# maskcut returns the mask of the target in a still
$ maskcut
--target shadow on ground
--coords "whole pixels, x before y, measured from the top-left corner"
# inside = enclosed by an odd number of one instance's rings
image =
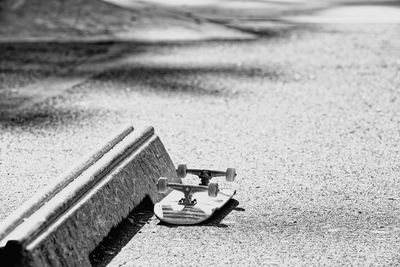
[[[0,43],[0,122],[13,124],[39,120],[45,117],[54,117],[50,108],[38,110],[37,106],[50,99],[62,95],[63,92],[85,81],[93,75],[97,74],[100,70],[93,67],[82,71],[77,69],[78,66],[87,65],[95,66],[105,64],[121,57],[127,48],[132,55],[141,52],[139,47],[133,47],[129,44],[125,45],[120,44],[116,45],[112,42],[94,43],[87,43],[71,42],[65,43],[43,42],[23,43]]]
[[[128,215],[119,225],[112,229],[108,235],[95,249],[89,256],[92,266],[97,267],[107,266],[107,265],[136,234],[149,222],[150,218],[154,216],[153,209],[154,205],[149,197],[146,197],[143,202]],[[233,210],[238,211],[244,211],[244,209],[238,207],[239,203],[236,199],[231,199],[223,208],[215,212],[212,217],[203,223],[195,226],[191,225],[186,227],[190,227],[207,226],[225,228],[229,226],[222,223],[225,217],[230,214]],[[181,226],[166,224],[161,222],[157,225],[171,227],[183,227]]]
[[[93,267],[97,267],[106,266],[131,239],[140,231],[153,215],[153,204],[150,198],[146,197],[141,204],[134,209],[119,225],[112,229],[106,238],[97,246],[93,252],[89,254],[90,261]]]
[[[238,207],[239,203],[236,199],[231,199],[219,210],[218,210],[207,220],[202,223],[195,225],[196,226],[208,226],[222,228],[226,228],[229,226],[223,223],[222,223],[225,217],[229,215],[233,210],[238,211],[245,211],[245,209]],[[170,224],[160,221],[161,222],[157,225],[173,228],[180,227],[195,227],[192,225],[176,225]]]
[[[245,78],[266,77],[270,79],[277,79],[282,73],[273,66],[267,70],[249,66],[240,68],[233,65],[175,67],[155,66],[138,66],[133,63],[124,65],[123,62],[126,57],[134,58],[145,53],[149,55],[160,53],[164,49],[172,46],[177,49],[204,46],[209,44],[224,43],[230,44],[252,42],[258,40],[222,40],[202,41],[186,41],[154,44],[131,42],[102,42],[98,43],[76,42],[57,43],[53,42],[0,43],[0,123],[8,123],[12,125],[22,125],[31,121],[36,122],[49,121],[45,118],[55,118],[62,113],[48,107],[52,103],[51,99],[56,98],[65,92],[88,80],[104,82],[108,81],[129,83],[142,90],[149,90],[156,93],[160,92],[192,94],[197,96],[206,95],[216,96],[230,93],[224,88],[220,88],[216,85],[212,87],[206,87],[198,81],[208,76],[217,74],[227,77],[241,77]],[[298,30],[294,27],[290,26],[279,29],[275,29],[269,24],[267,28],[258,28],[256,32],[262,38],[283,38],[292,31]],[[251,28],[242,30],[252,32]],[[237,27],[233,25],[228,27]],[[118,64],[121,60],[122,64]]]
[[[100,74],[92,78],[93,81],[98,81],[105,82],[110,81],[127,85],[131,84],[140,91],[145,90],[149,92],[162,93],[164,92],[182,94],[187,94],[197,96],[219,96],[226,95],[231,96],[235,94],[231,89],[217,83],[210,85],[205,81],[215,78],[217,80],[223,77],[225,80],[230,79],[249,79],[260,78],[271,80],[278,80],[283,74],[283,70],[276,66],[271,66],[271,68],[263,68],[248,66],[237,66],[233,65],[223,65],[206,67],[195,67],[187,66],[177,67],[173,66],[169,67],[161,67],[147,66],[143,67],[127,66],[123,68],[113,69]],[[127,88],[122,85],[121,88]]]
[[[73,107],[71,108],[56,108],[48,106],[43,108],[41,107],[18,111],[0,112],[0,126],[16,128],[24,127],[28,129],[31,128],[50,129],[57,125],[68,125],[75,122],[92,121],[94,117],[101,116],[103,110],[99,109],[86,109]]]

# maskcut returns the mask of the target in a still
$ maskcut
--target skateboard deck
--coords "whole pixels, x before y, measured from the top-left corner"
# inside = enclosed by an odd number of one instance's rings
[[[200,223],[206,220],[212,216],[214,212],[224,206],[233,196],[236,192],[236,190],[226,189],[221,189],[218,193],[216,197],[210,197],[206,191],[193,193],[193,199],[196,199],[197,203],[193,205],[185,205],[179,204],[179,200],[185,196],[182,192],[174,190],[154,206],[154,214],[162,221],[172,224],[187,225]]]

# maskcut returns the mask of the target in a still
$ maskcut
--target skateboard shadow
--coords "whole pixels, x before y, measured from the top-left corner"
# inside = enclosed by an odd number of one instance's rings
[[[154,215],[153,211],[154,205],[150,198],[151,197],[146,197],[136,208],[129,213],[128,217],[115,227],[110,232],[98,246],[90,253],[89,258],[92,266],[98,267],[107,266],[112,260],[131,239],[145,226]],[[231,198],[221,209],[217,211],[207,220],[194,226],[209,226],[223,228],[229,227],[222,222],[225,217],[233,211],[245,211],[245,209],[238,207],[239,201]],[[174,225],[165,223],[160,221],[157,225],[169,227],[181,227],[185,225]],[[193,227],[193,225],[186,225],[188,227]]]
[[[100,267],[101,266],[107,266],[112,260],[131,239],[142,229],[154,214],[153,211],[153,207],[154,205],[151,200],[150,197],[146,197],[135,209],[130,212],[127,218],[126,218],[119,224],[114,228],[110,232],[104,240],[90,253],[89,258],[92,266]]]
[[[240,202],[235,199],[230,199],[221,209],[216,211],[210,218],[203,222],[199,224],[197,224],[194,226],[208,226],[222,228],[227,228],[228,226],[222,222],[226,216],[230,214],[233,210],[240,211],[244,211],[246,210],[242,208],[238,208],[239,203]],[[194,225],[176,225],[170,224],[160,221],[158,225],[172,228],[179,227],[193,227]]]

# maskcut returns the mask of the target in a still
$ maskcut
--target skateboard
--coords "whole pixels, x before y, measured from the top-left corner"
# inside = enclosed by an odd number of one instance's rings
[[[198,176],[202,181],[199,185],[192,185],[177,183],[169,183],[168,178],[162,177],[158,180],[157,186],[160,193],[167,193],[169,188],[173,190],[163,199],[154,205],[154,213],[160,220],[170,224],[186,225],[197,224],[206,220],[212,216],[214,212],[222,207],[232,198],[236,191],[231,189],[219,189],[218,184],[209,182],[214,177],[225,176],[227,181],[233,182],[237,174],[235,168],[228,168],[226,172],[218,171],[194,169],[187,169],[186,165],[178,165],[177,172],[177,177],[184,178],[188,173]]]

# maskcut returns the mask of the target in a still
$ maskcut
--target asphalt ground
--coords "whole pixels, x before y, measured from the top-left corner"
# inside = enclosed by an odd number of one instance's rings
[[[123,64],[99,73],[58,95],[44,100],[29,108],[1,118],[1,214],[3,218],[36,191],[93,148],[114,130],[127,123],[135,125],[153,125],[175,163],[187,163],[189,167],[221,169],[236,167],[238,174],[237,181],[231,185],[221,181],[221,185],[237,189],[237,194],[227,207],[209,221],[199,226],[175,227],[161,223],[151,215],[151,203],[124,222],[133,227],[128,239],[121,245],[108,244],[104,253],[110,257],[97,265],[121,266],[156,265],[356,265],[400,265],[399,246],[400,221],[399,142],[400,29],[398,24],[362,24],[318,25],[258,22],[242,24],[258,34],[255,40],[197,41],[173,44],[141,45],[133,43],[109,44],[123,47]],[[186,182],[197,182],[192,177]]]
[[[127,84],[125,96],[113,95],[114,106],[133,107],[124,109],[119,117],[138,117],[155,125],[176,163],[186,163],[190,166],[221,169],[235,166],[238,170],[237,182],[230,186],[238,191],[230,207],[207,224],[190,227],[170,227],[153,219],[135,235],[111,262],[110,266],[168,265],[396,265],[400,263],[399,252],[400,211],[399,196],[399,135],[398,106],[399,64],[397,45],[399,29],[398,25],[347,25],[341,26],[297,27],[251,42],[223,42],[169,47],[159,56],[143,59],[141,67],[120,70],[117,83]],[[149,72],[151,88],[129,91],[129,84],[134,84],[138,73],[144,75]],[[99,103],[101,98],[95,98],[91,103]]]

